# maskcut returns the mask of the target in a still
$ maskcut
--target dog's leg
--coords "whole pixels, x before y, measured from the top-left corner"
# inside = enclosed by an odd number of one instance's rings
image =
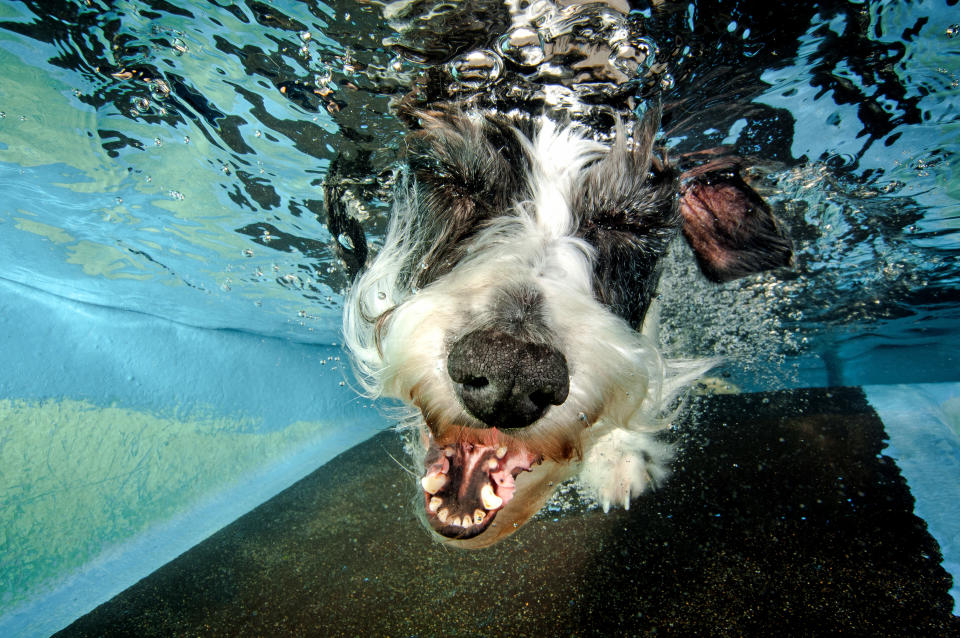
[[[659,441],[651,434],[617,428],[601,436],[586,452],[580,473],[580,482],[590,495],[598,501],[606,512],[613,506],[621,506],[629,510],[630,500],[648,489],[657,485],[667,478],[670,473],[669,464],[673,455],[671,446]]]

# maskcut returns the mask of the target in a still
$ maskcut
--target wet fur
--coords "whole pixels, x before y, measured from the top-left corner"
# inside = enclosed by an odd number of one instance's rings
[[[658,115],[647,116],[630,137],[621,129],[610,147],[547,120],[514,122],[500,117],[451,111],[421,114],[422,128],[412,135],[409,169],[397,189],[392,220],[382,250],[351,288],[345,305],[344,334],[366,394],[399,398],[412,406],[404,421],[420,463],[430,436],[441,445],[466,439],[527,449],[544,461],[532,471],[520,474],[516,496],[497,515],[496,526],[459,545],[473,547],[493,543],[538,510],[559,481],[579,473],[584,490],[605,506],[628,506],[631,498],[668,474],[669,448],[649,435],[669,424],[663,413],[680,390],[709,366],[708,362],[665,362],[650,335],[636,330],[647,313],[659,278],[658,263],[683,223],[678,207],[678,176],[652,151]],[[492,324],[531,340],[554,344],[565,354],[570,370],[569,397],[526,428],[492,431],[465,410],[445,369],[449,348],[461,335]]]

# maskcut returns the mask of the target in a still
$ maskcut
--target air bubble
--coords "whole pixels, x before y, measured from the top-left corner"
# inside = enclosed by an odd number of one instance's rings
[[[635,42],[623,41],[615,46],[609,60],[610,65],[629,77],[636,77],[643,74],[644,70],[650,67],[653,62],[656,48],[652,41],[641,38]]]
[[[519,66],[532,67],[541,63],[545,58],[544,46],[539,32],[529,27],[518,27],[499,38],[497,47],[503,56]]]
[[[488,50],[476,50],[457,57],[448,64],[448,71],[455,81],[463,88],[476,89],[494,82],[500,77],[503,67],[503,62],[497,54]]]
[[[326,64],[320,64],[314,77],[314,81],[317,86],[323,86],[329,83],[332,78],[332,68]]]
[[[151,94],[155,100],[160,100],[167,97],[170,92],[170,86],[163,80],[158,80],[151,81],[150,86]]]

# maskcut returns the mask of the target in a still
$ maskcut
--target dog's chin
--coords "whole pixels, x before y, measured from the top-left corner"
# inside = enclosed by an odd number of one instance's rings
[[[570,476],[571,464],[545,459],[520,441],[494,428],[479,431],[466,428],[457,428],[440,442],[430,434],[425,462],[425,473],[420,482],[426,525],[442,542],[465,549],[486,547],[513,533],[542,507],[552,494],[556,485]]]

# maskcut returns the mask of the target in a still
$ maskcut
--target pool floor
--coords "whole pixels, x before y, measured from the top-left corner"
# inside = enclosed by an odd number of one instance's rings
[[[938,545],[914,510],[914,500],[896,464],[883,453],[886,435],[880,420],[859,388],[834,388],[696,398],[691,413],[697,424],[681,426],[681,450],[670,483],[625,510],[607,513],[579,506],[543,513],[497,547],[473,552],[451,550],[432,542],[415,518],[411,478],[394,459],[403,459],[397,435],[386,432],[348,451],[69,626],[58,636],[241,636],[638,635],[787,635],[960,636],[960,617],[952,615],[951,576],[943,569]]]

